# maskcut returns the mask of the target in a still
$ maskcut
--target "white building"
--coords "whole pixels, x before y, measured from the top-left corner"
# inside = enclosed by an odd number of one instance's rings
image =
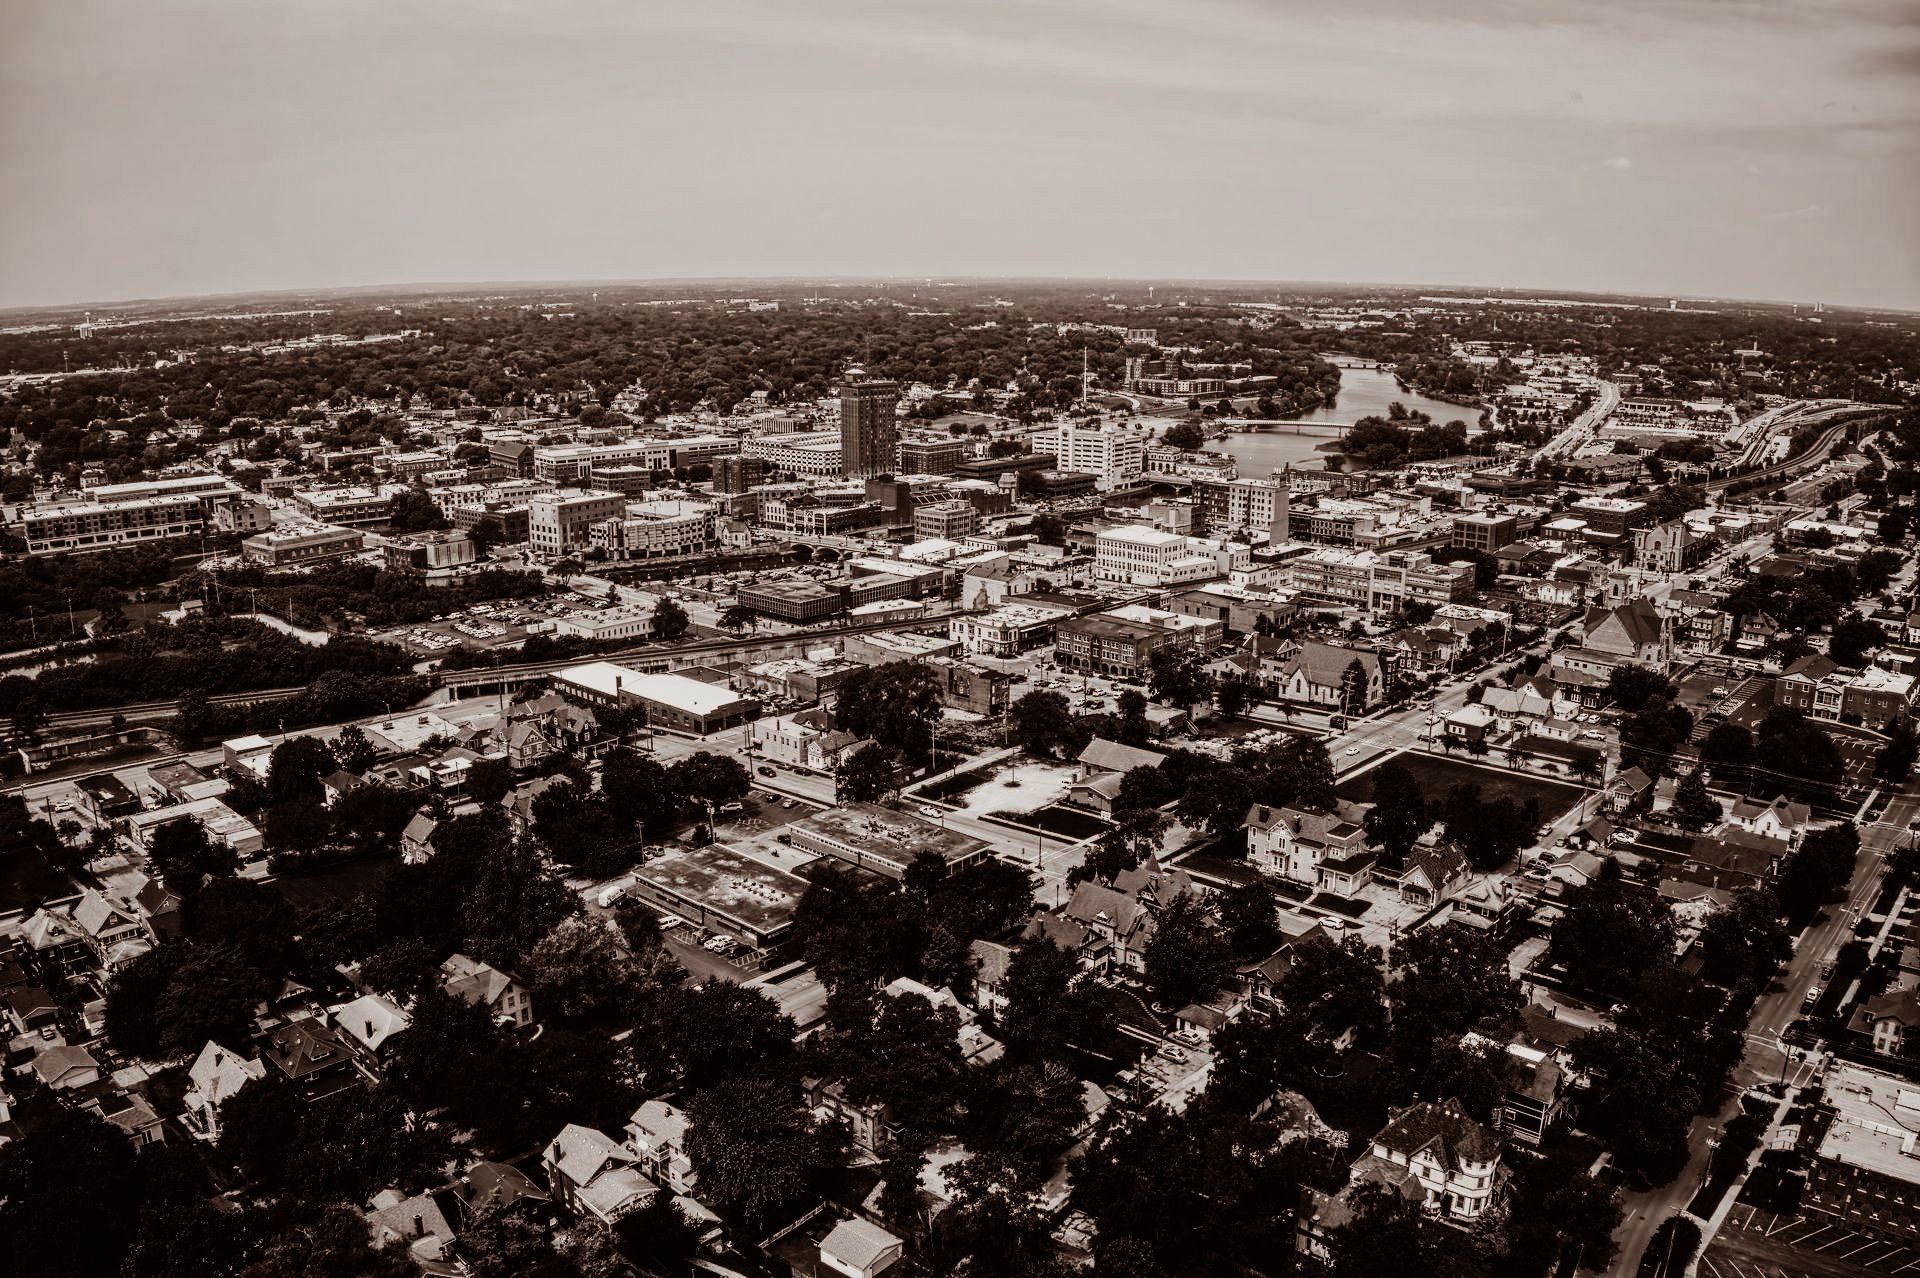
[[[716,508],[704,502],[681,500],[657,500],[628,504],[624,515],[594,526],[589,534],[592,545],[605,551],[610,558],[619,560],[669,558],[709,553],[716,547],[718,539]]]
[[[836,431],[817,431],[771,435],[745,441],[741,451],[744,456],[765,458],[774,470],[798,475],[819,476],[839,476],[842,472],[842,446],[840,433]]]
[[[1188,537],[1142,526],[1124,526],[1101,532],[1095,538],[1095,573],[1101,580],[1132,586],[1167,586],[1222,577],[1251,565],[1250,549],[1243,544]]]
[[[1117,423],[1084,424],[1067,422],[1033,436],[1034,451],[1055,454],[1057,470],[1095,475],[1097,488],[1103,491],[1131,486],[1139,480],[1145,468],[1146,436],[1139,430]]]

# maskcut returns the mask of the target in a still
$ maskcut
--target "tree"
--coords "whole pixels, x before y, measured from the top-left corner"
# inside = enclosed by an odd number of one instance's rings
[[[199,1050],[209,1039],[229,1044],[245,1042],[250,1031],[254,1005],[271,994],[275,983],[249,965],[237,948],[227,945],[207,946],[193,945],[187,951],[155,1007],[154,1016],[161,1047],[166,1052],[190,1052]]]
[[[175,892],[183,894],[195,891],[209,876],[230,875],[238,868],[238,858],[229,846],[212,842],[200,822],[192,817],[182,817],[164,823],[153,830],[149,855],[162,880]]]
[[[1572,981],[1586,989],[1617,996],[1629,994],[1644,971],[1673,954],[1675,934],[1673,918],[1654,891],[1625,881],[1617,860],[1608,857],[1596,878],[1566,894],[1562,916],[1552,928],[1547,959],[1566,968]]]
[[[1887,729],[1887,740],[1875,756],[1875,774],[1881,781],[1894,786],[1902,785],[1912,774],[1916,761],[1920,759],[1920,738],[1905,723],[1898,723]]]
[[[468,794],[473,801],[487,809],[495,808],[515,786],[514,770],[506,758],[482,758],[473,760],[468,772]]]
[[[1190,422],[1182,422],[1169,427],[1163,435],[1162,442],[1168,446],[1186,451],[1198,450],[1205,442],[1204,432],[1198,424]]]
[[[1194,891],[1181,892],[1161,908],[1143,954],[1143,977],[1160,1001],[1176,1008],[1203,1001],[1219,990],[1231,968],[1231,953],[1211,905]]]
[[[1289,964],[1275,991],[1282,1004],[1313,1030],[1332,1038],[1351,1028],[1368,1035],[1380,1029],[1385,1021],[1384,959],[1380,951],[1351,936],[1337,943],[1322,934],[1293,947]]]
[[[690,1086],[706,1086],[717,1081],[744,1075],[769,1077],[788,1068],[793,1058],[794,1023],[767,994],[714,979],[701,983],[680,986],[667,995],[660,1010],[658,1034],[661,1043]]]
[[[1844,776],[1845,765],[1830,735],[1798,709],[1775,705],[1763,718],[1754,733],[1753,760],[1791,761],[1789,766],[1764,769],[1767,775],[1775,778],[1790,792],[1809,798],[1818,798],[1838,787]]]
[[[1726,721],[1715,725],[1701,743],[1701,758],[1716,779],[1725,782],[1744,779],[1746,767],[1753,753],[1753,736],[1749,730],[1736,723]]]
[[[841,687],[835,707],[835,724],[841,729],[897,749],[909,758],[921,758],[928,752],[941,709],[937,679],[931,668],[915,661],[899,661],[859,669]]]
[[[554,1008],[563,1017],[588,1016],[611,1009],[645,992],[652,974],[643,970],[622,950],[615,927],[608,921],[577,915],[563,920],[533,949],[527,965],[542,1006]]]
[[[296,803],[320,804],[323,800],[322,779],[336,769],[334,756],[326,744],[317,737],[292,736],[277,744],[270,755],[266,783],[266,801],[275,806]]]
[[[1828,654],[1834,662],[1847,667],[1863,667],[1871,652],[1884,645],[1888,639],[1885,630],[1878,622],[1850,613],[1834,624],[1828,646]]]
[[[1216,703],[1222,714],[1230,718],[1237,718],[1249,704],[1257,685],[1247,678],[1237,676],[1220,679],[1216,685]]]
[[[163,944],[122,964],[110,977],[106,997],[107,1038],[115,1050],[135,1058],[154,1059],[164,1054],[158,1008],[188,952],[185,945]]]
[[[603,763],[600,788],[611,810],[621,823],[650,839],[660,839],[669,832],[685,805],[686,797],[677,787],[674,774],[656,759],[625,746],[609,752]]]
[[[1677,747],[1688,739],[1693,727],[1693,718],[1690,711],[1662,696],[1652,696],[1623,721],[1620,727],[1621,763],[1623,767],[1639,766],[1651,777],[1658,777],[1670,769]]]
[[[120,1273],[122,1256],[132,1240],[139,1201],[139,1176],[134,1148],[123,1132],[81,1107],[45,1102],[35,1106],[19,1137],[0,1147],[0,1238],[4,1243],[8,1272],[23,1278],[80,1278],[84,1275]]]
[[[1665,676],[1649,668],[1633,665],[1615,666],[1608,677],[1607,694],[1610,700],[1624,711],[1633,712],[1641,710],[1654,700],[1671,700],[1674,695],[1673,685]]]
[[[649,620],[649,630],[655,638],[668,641],[676,640],[686,633],[689,625],[689,618],[683,607],[671,597],[661,597],[656,604]]]
[[[766,1078],[736,1077],[697,1093],[689,1103],[686,1152],[700,1180],[702,1198],[723,1213],[743,1219],[756,1233],[779,1220],[781,1210],[799,1200],[807,1191],[813,1170],[824,1162],[828,1147],[786,1085]]]
[[[1729,989],[1749,980],[1764,986],[1792,953],[1792,942],[1780,921],[1780,906],[1773,893],[1763,888],[1751,888],[1740,891],[1725,905],[1713,911],[1700,933],[1703,974]]]
[[[1212,692],[1214,680],[1204,667],[1200,655],[1193,649],[1184,645],[1157,648],[1149,657],[1149,689],[1154,699],[1173,706],[1190,707],[1208,699]]]
[[[1408,769],[1397,762],[1386,762],[1372,771],[1372,803],[1363,820],[1369,843],[1383,851],[1394,862],[1402,861],[1432,822],[1421,787]]]
[[[1084,748],[1085,740],[1072,712],[1071,704],[1063,694],[1051,691],[1034,691],[1026,694],[1010,705],[1011,735],[1025,749],[1035,754],[1054,757],[1069,757]]]
[[[897,794],[908,765],[896,750],[876,742],[869,742],[844,757],[835,773],[835,796],[838,801],[858,803],[888,801]]]
[[[951,1006],[937,1006],[919,994],[909,993],[896,996],[881,995],[870,1018],[834,1045],[833,1052],[855,1103],[882,1103],[896,1122],[916,1131],[948,1130],[953,1120],[953,1098],[964,1067],[958,1043],[959,1015]]]
[[[721,628],[733,633],[754,628],[758,621],[758,613],[752,608],[736,602],[723,611],[718,619]]]
[[[1670,821],[1683,829],[1694,831],[1703,830],[1718,822],[1723,814],[1719,803],[1708,792],[1704,783],[1703,768],[1697,768],[1678,782],[1672,804],[1667,814]]]
[[[1263,880],[1256,880],[1220,892],[1218,908],[1219,921],[1231,954],[1240,959],[1263,958],[1273,953],[1282,939],[1273,892]]]
[[[1454,1042],[1470,1030],[1495,1042],[1507,1042],[1525,1002],[1509,972],[1506,946],[1485,933],[1457,924],[1420,929],[1398,943],[1394,957],[1396,970],[1388,990],[1393,1013],[1391,1046],[1395,1063],[1417,1086],[1433,1067],[1434,1047],[1443,1041]]]
[[[751,779],[744,764],[732,756],[699,751],[674,763],[669,770],[674,787],[691,801],[715,807],[745,799],[751,790]]]
[[[1077,1032],[1085,1028],[1089,1006],[1084,992],[1078,987],[1079,967],[1073,955],[1042,936],[1022,941],[1009,960],[998,991],[1005,1001],[996,1018],[1000,1033],[1014,1053],[1027,1059],[1046,1059],[1058,1056]]]
[[[362,774],[377,762],[377,753],[371,741],[359,725],[350,723],[341,730],[333,744],[332,751],[335,761],[341,769],[356,775]]]

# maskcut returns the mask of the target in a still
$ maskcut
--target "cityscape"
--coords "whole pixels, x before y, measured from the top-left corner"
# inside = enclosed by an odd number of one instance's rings
[[[1425,1278],[1892,1278],[1920,1266],[1920,259],[1878,194],[1920,174],[1879,148],[1913,120],[1912,24],[1863,0],[1806,13],[1685,4],[1529,14],[1474,0],[1453,20],[1379,0],[1320,24],[1283,6],[872,8],[828,0],[810,21],[775,6],[476,6],[465,24],[404,0],[381,15],[210,3],[179,22],[115,3],[5,18],[40,61],[0,72],[0,101],[33,115],[70,70],[95,90],[39,137],[0,141],[25,191],[0,229],[0,1264],[22,1278]],[[1493,243],[1399,224],[1352,182],[1243,224],[1274,175],[1111,169],[1080,128],[1090,103],[1134,133],[1136,163],[1194,119],[1437,155],[1479,177]],[[1499,202],[1542,199],[1556,166],[1646,184],[1693,145],[1617,242],[1606,201],[1537,222]],[[1457,81],[1409,69],[1402,101],[1316,113],[1301,97],[1351,57],[1387,65],[1417,44]],[[1812,190],[1813,214],[1729,213],[1714,166],[1743,155]],[[185,228],[144,138],[162,122],[198,147],[205,224]],[[1533,55],[1594,66],[1582,43],[1648,51],[1634,88],[1540,76]],[[1731,81],[1720,55],[1803,72],[1848,122]],[[1482,133],[1489,92],[1536,127],[1537,160],[1517,178]],[[674,175],[678,152],[609,149],[662,123],[742,148]],[[74,155],[128,181],[91,212],[53,200]],[[1269,95],[1254,66],[1288,41],[1330,60]],[[446,154],[498,169],[465,212],[447,206]],[[138,63],[153,92],[133,105],[98,77]],[[1606,125],[1604,148],[1573,156],[1561,130]],[[468,74],[525,100],[478,110]],[[1072,177],[1069,214],[1034,165]],[[1067,22],[1085,48],[1037,47]]]

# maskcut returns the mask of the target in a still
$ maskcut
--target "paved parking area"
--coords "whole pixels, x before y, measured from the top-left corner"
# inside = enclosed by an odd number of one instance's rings
[[[1869,1237],[1822,1214],[1777,1216],[1746,1203],[1737,1203],[1699,1263],[1698,1272],[1710,1278],[1887,1278],[1891,1275],[1920,1274],[1920,1247]]]

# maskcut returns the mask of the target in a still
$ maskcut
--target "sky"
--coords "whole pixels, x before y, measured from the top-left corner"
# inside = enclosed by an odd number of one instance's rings
[[[0,0],[0,306],[411,282],[757,277],[1102,277],[1459,284],[1920,307],[1920,0],[793,0]]]

